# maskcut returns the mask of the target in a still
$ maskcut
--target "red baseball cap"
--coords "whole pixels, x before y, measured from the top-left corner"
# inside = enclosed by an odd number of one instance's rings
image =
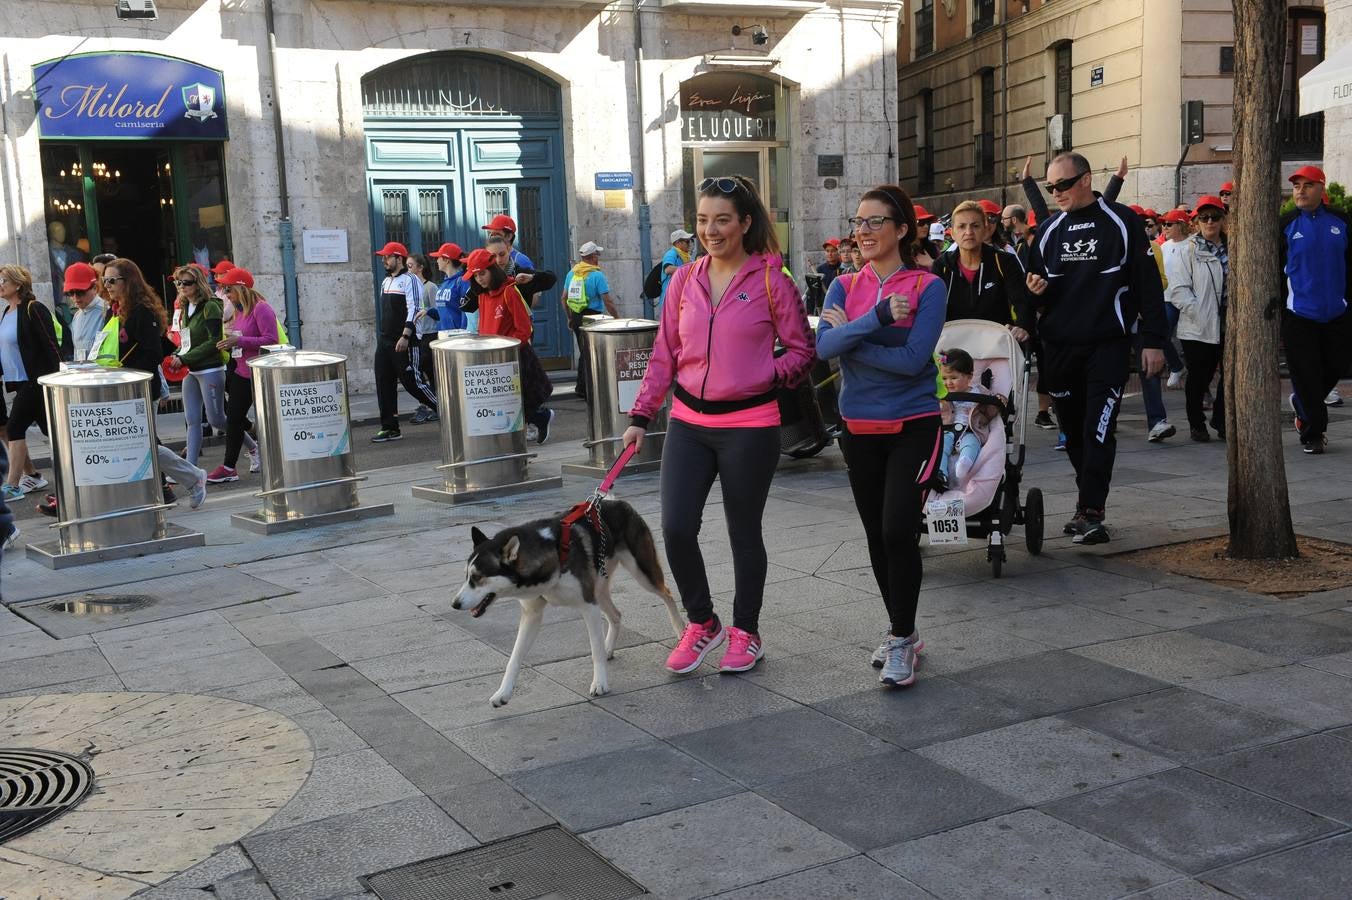
[[[1233,181],[1226,181],[1219,187],[1219,193],[1234,193],[1234,186]]]
[[[218,284],[224,286],[241,285],[252,289],[254,285],[254,279],[251,273],[247,270],[241,267],[234,267],[222,273],[217,279]]]
[[[1209,206],[1214,208],[1221,212],[1225,212],[1225,206],[1222,200],[1218,196],[1212,195],[1205,195],[1198,198],[1194,206],[1192,213],[1193,217],[1199,215],[1202,209]]]
[[[491,252],[483,248],[479,248],[472,251],[465,259],[465,269],[463,280],[469,281],[478,273],[486,270],[495,264],[495,257]]]
[[[1158,212],[1151,208],[1145,208],[1145,214],[1148,218],[1153,219],[1159,219],[1160,215]]]
[[[825,241],[822,246],[823,249],[832,248],[839,249],[841,242],[839,238],[830,238]]]
[[[446,258],[454,261],[461,259],[464,254],[463,249],[456,244],[447,242],[443,244],[436,250],[427,255],[432,258]]]
[[[1160,221],[1166,223],[1187,223],[1189,220],[1188,216],[1179,210],[1169,210],[1160,216]]]
[[[211,269],[211,273],[218,276],[231,269],[235,268],[235,264],[228,259],[222,259],[215,264]]]
[[[928,221],[937,220],[937,216],[926,210],[922,205],[914,204],[913,207],[918,224],[922,224]]]
[[[1302,179],[1322,184],[1326,184],[1326,178],[1324,172],[1318,167],[1306,165],[1296,170],[1292,175],[1288,177],[1288,181],[1294,183],[1297,179]]]
[[[508,231],[514,234],[518,231],[515,221],[510,217],[504,214],[498,214],[486,225],[481,226],[482,230],[497,231]]]
[[[984,198],[978,201],[984,213],[988,215],[1000,215],[1003,208],[993,201]]]
[[[391,241],[373,255],[382,257],[396,255],[402,257],[407,257],[410,255],[406,246],[402,243]]]
[[[1139,205],[1135,204],[1131,204],[1127,207],[1139,216],[1145,216],[1146,212],[1145,208]]]
[[[96,270],[86,262],[75,262],[66,269],[64,275],[64,292],[87,290],[94,286],[98,278]]]

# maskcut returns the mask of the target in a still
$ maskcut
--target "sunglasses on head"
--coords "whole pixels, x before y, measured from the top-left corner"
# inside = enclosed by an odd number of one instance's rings
[[[698,187],[698,191],[703,193],[712,189],[716,189],[720,192],[726,194],[732,194],[742,188],[741,183],[734,178],[726,177],[708,177],[703,180]]]
[[[1055,194],[1059,192],[1065,192],[1075,185],[1084,175],[1089,174],[1087,169],[1074,176],[1054,182],[1047,183],[1043,186],[1049,194]]]

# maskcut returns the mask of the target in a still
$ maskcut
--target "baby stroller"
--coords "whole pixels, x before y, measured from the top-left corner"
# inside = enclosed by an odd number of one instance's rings
[[[1031,363],[1005,326],[990,321],[966,319],[946,323],[939,344],[939,349],[962,348],[974,358],[974,384],[982,384],[993,394],[1009,399],[1008,406],[1001,402],[993,403],[999,410],[998,418],[991,418],[979,456],[962,486],[931,496],[931,502],[963,498],[967,538],[988,539],[987,558],[997,579],[1006,558],[1005,539],[1016,524],[1024,526],[1026,546],[1031,554],[1040,554],[1044,535],[1043,495],[1039,487],[1028,490],[1024,504],[1019,503],[1022,471],[1025,455],[1023,413],[1028,395]],[[994,399],[978,393],[952,394],[949,400],[978,400],[988,402]]]

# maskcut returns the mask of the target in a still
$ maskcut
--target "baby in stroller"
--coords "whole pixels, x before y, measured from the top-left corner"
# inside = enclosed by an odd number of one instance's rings
[[[940,408],[943,424],[943,446],[938,469],[935,476],[938,491],[947,491],[951,487],[960,489],[978,458],[991,421],[998,412],[998,406],[969,399],[941,399]],[[940,351],[938,357],[941,378],[947,392],[954,394],[987,394],[998,400],[1003,399],[992,393],[985,384],[972,384],[975,376],[973,357],[966,351],[958,347]]]

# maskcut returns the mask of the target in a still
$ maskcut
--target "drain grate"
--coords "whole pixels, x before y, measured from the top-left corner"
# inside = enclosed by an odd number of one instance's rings
[[[646,891],[573,835],[555,826],[488,845],[387,870],[366,877],[367,886],[382,900],[557,900],[618,900],[645,895]]]
[[[94,774],[91,768],[80,760],[59,752],[30,749],[0,749],[0,845],[40,826],[80,803],[93,788]]]
[[[149,607],[157,602],[158,598],[150,595],[142,594],[108,595],[86,594],[81,596],[60,600],[46,604],[45,608],[52,611],[79,616],[91,616],[124,613]]]

